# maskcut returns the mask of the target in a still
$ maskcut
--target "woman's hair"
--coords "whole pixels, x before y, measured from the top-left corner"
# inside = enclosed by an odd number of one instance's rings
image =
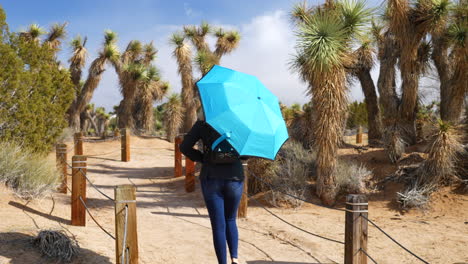
[[[197,116],[198,120],[206,121],[205,120],[205,118],[204,113],[202,108],[200,107],[197,112]]]

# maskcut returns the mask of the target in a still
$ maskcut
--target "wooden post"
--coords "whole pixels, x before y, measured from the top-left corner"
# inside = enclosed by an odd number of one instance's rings
[[[61,179],[61,185],[59,186],[58,191],[65,194],[67,193],[67,165],[66,161],[67,159],[67,145],[65,144],[57,144],[56,147],[56,160],[57,170],[59,171]]]
[[[83,146],[83,134],[82,132],[78,132],[74,134],[74,141],[75,145],[74,152],[75,155],[83,155],[84,151]]]
[[[361,250],[367,251],[367,246],[368,224],[367,220],[360,216],[361,214],[367,217],[368,215],[368,201],[366,196],[361,194],[357,195],[351,195],[353,194],[347,196],[346,203],[346,212],[345,235],[345,264],[367,264],[367,257]]]
[[[195,162],[186,157],[185,160],[185,188],[186,192],[193,192],[195,189]]]
[[[79,197],[86,203],[86,180],[85,176],[86,172],[87,156],[72,156],[72,183],[71,206],[72,211],[71,214],[71,219],[72,225],[77,226],[86,226],[86,210]]]
[[[122,136],[121,139],[121,161],[127,162],[130,161],[130,133],[129,129],[125,128],[122,128],[121,131]]]
[[[182,141],[182,136],[178,135],[180,136],[176,136],[175,140],[175,144],[174,149],[175,147],[174,162],[174,177],[178,177],[182,176],[182,154],[180,150],[180,145]]]
[[[244,176],[243,188],[243,192],[239,206],[238,213],[238,218],[245,218],[247,217],[248,199],[248,173],[247,164],[243,164]]]
[[[128,256],[129,261],[128,263],[134,264],[138,263],[138,247],[137,230],[136,207],[136,188],[132,185],[121,185],[115,187],[115,218],[116,250],[116,264],[127,264],[126,260]],[[123,248],[125,229],[125,220],[126,210],[127,212],[127,228],[125,244],[125,248]],[[122,256],[124,260],[122,263]],[[125,253],[125,256],[121,255]]]
[[[356,136],[356,143],[358,144],[362,144],[362,135],[363,131],[362,126],[359,125],[358,128]]]

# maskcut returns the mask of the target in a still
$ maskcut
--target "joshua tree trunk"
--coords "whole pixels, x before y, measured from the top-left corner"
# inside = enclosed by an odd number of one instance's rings
[[[380,103],[383,108],[383,125],[384,133],[383,140],[388,154],[391,161],[395,162],[399,160],[403,154],[404,150],[404,143],[400,135],[398,127],[398,115],[399,99],[396,90],[395,76],[396,70],[395,66],[398,58],[398,46],[390,34],[386,33],[383,37],[383,41],[379,44],[379,52],[380,66],[379,77],[377,85],[380,96]]]
[[[94,130],[96,135],[99,135],[99,128],[96,123],[95,120],[95,118],[91,116],[90,110],[86,110],[85,112],[84,110],[84,114],[86,118],[91,125]]]
[[[438,73],[440,81],[440,95],[441,99],[440,110],[441,119],[453,123],[458,123],[459,121],[463,106],[464,97],[468,89],[468,82],[458,80],[466,80],[466,65],[465,68],[463,64],[450,66],[448,59],[448,44],[446,40],[442,39],[442,37],[435,37],[433,41],[434,43],[434,47],[432,57]]]
[[[76,103],[71,107],[70,112],[70,118],[69,116],[71,122],[70,126],[76,129],[80,127],[80,115],[85,109],[86,105],[88,105],[92,97],[94,91],[97,87],[102,77],[102,73],[105,71],[104,66],[105,68],[106,58],[104,57],[99,57],[94,61],[90,67],[88,77],[81,91],[76,100]]]
[[[314,95],[311,104],[315,106],[317,113],[314,124],[314,146],[317,151],[317,194],[325,204],[330,205],[334,204],[336,196],[336,169],[338,145],[340,143],[343,124],[344,126],[346,103],[345,74],[344,69],[337,69],[327,73],[322,72],[319,80],[314,80],[320,83],[312,83],[314,89]]]
[[[356,73],[359,80],[361,84],[362,89],[365,96],[365,101],[367,110],[369,131],[368,134],[368,140],[370,145],[377,145],[382,138],[382,126],[377,96],[375,87],[369,70],[362,69]]]
[[[400,126],[405,140],[408,144],[412,144],[416,143],[416,123],[418,87],[420,72],[418,69],[416,61],[414,58],[417,58],[418,45],[411,43],[410,47],[406,47],[402,49],[400,65],[402,80],[402,100],[400,108]]]
[[[396,71],[395,67],[397,60],[397,51],[396,44],[392,38],[387,34],[384,38],[383,42],[379,49],[380,68],[378,81],[377,86],[380,96],[380,102],[383,107],[383,124],[385,128],[393,126],[395,122],[398,115],[398,109],[399,101],[398,97],[396,93],[395,84],[395,75]]]

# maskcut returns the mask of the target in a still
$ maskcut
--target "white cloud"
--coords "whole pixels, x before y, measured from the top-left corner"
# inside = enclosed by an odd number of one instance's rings
[[[189,3],[185,2],[184,4],[184,8],[185,14],[189,17],[193,17],[200,16],[202,13],[199,11],[197,11],[192,8],[191,7]]]

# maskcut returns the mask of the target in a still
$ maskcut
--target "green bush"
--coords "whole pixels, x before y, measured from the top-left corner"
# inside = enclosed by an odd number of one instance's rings
[[[54,163],[45,159],[42,155],[25,150],[18,144],[9,142],[0,142],[0,182],[4,183],[10,188],[14,190],[15,194],[22,198],[29,199],[41,196],[57,188],[59,176]]]
[[[0,60],[2,64],[0,68],[0,141],[21,141],[23,146],[35,152],[46,153],[51,148],[66,126],[65,114],[73,98],[73,87],[68,70],[62,69],[56,59],[55,51],[50,46],[39,41],[28,40],[16,33],[7,33],[4,12],[0,6]]]
[[[347,124],[346,124],[348,129],[356,128],[360,125],[366,127],[367,127],[368,123],[367,116],[367,111],[366,104],[363,102],[359,102],[355,101],[348,106],[348,113]]]

